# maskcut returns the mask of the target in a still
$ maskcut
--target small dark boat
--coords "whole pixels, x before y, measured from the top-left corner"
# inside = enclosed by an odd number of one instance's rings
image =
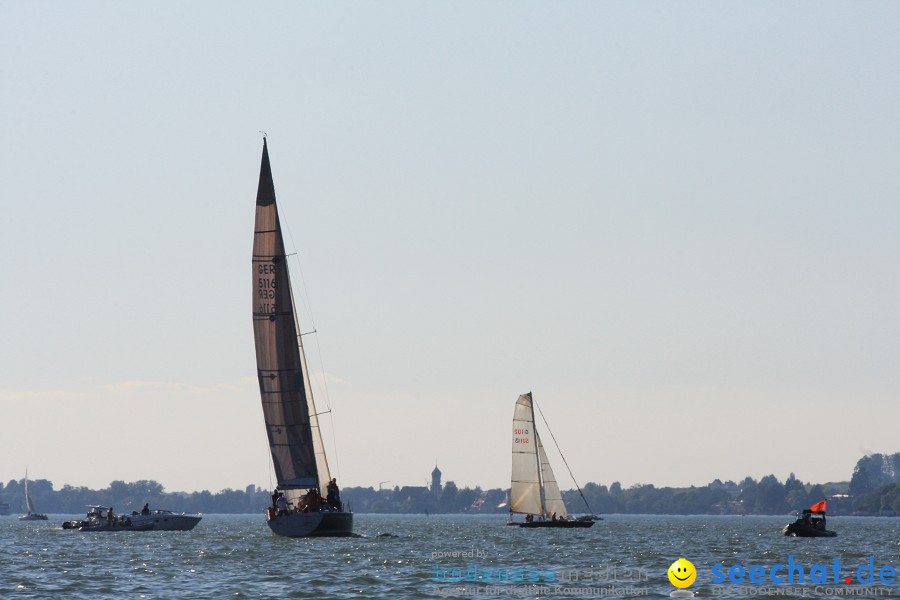
[[[62,529],[74,529],[80,531],[98,531],[102,532],[117,531],[149,531],[156,527],[153,523],[133,523],[130,517],[124,515],[117,517],[109,514],[112,508],[100,505],[90,505],[90,510],[85,518],[81,520],[66,521],[62,525]]]
[[[826,501],[822,501],[813,505],[809,509],[805,509],[798,516],[796,521],[788,524],[783,528],[782,533],[787,536],[800,537],[836,537],[838,533],[826,529],[826,520],[825,515],[826,505]],[[821,515],[818,518],[812,515]]]

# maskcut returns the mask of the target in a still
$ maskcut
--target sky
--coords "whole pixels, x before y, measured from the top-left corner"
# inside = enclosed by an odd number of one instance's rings
[[[578,482],[682,486],[771,474],[816,482],[847,480],[864,453],[900,451],[900,169],[900,4],[888,2],[272,2],[0,2],[0,482],[29,476],[75,486],[104,487],[114,480],[155,479],[172,492],[274,485],[255,373],[251,314],[254,205],[264,130],[289,252],[308,350],[332,468],[342,486],[424,485],[435,465],[460,486],[507,487],[510,476],[511,419],[517,395],[532,390]],[[555,449],[548,450],[563,489],[573,487]]]

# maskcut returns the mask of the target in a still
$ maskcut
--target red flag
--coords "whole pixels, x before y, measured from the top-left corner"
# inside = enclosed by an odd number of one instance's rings
[[[827,500],[823,500],[816,503],[811,506],[810,510],[815,513],[826,513],[826,506]]]

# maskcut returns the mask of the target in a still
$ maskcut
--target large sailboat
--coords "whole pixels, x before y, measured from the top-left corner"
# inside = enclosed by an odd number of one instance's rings
[[[273,505],[267,511],[267,523],[275,534],[292,537],[352,535],[353,516],[340,502],[335,481],[331,478],[318,420],[291,287],[283,238],[277,208],[267,144],[264,138],[257,197],[252,264],[253,276],[253,322],[258,376],[264,419],[278,487],[273,497]],[[320,491],[327,489],[327,500]]]
[[[509,507],[510,515],[509,525],[532,528],[556,527],[561,528],[584,528],[593,526],[595,516],[585,516],[577,518],[571,517],[563,500],[555,477],[536,428],[532,393],[519,395],[514,412],[512,434],[512,472]],[[526,515],[524,522],[513,521],[511,516],[515,513]]]
[[[27,514],[19,516],[18,519],[24,521],[48,520],[48,516],[44,514],[37,513],[30,497],[28,483],[27,468],[26,470],[24,483],[25,493],[25,498]]]

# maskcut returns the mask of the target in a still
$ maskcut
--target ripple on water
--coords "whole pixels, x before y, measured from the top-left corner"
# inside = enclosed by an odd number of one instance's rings
[[[785,562],[789,554],[804,565],[831,564],[836,557],[846,566],[863,563],[873,554],[880,565],[890,564],[900,571],[900,519],[835,517],[828,523],[841,534],[836,538],[809,539],[784,537],[779,532],[788,517],[701,517],[609,516],[588,530],[532,530],[504,527],[505,517],[396,515],[355,515],[358,538],[295,540],[272,536],[259,515],[207,515],[193,532],[85,533],[60,529],[64,515],[42,524],[26,526],[14,519],[0,519],[0,562],[3,566],[0,596],[90,598],[122,596],[153,598],[190,597],[384,598],[415,599],[434,597],[434,566],[465,569],[469,564],[506,569],[529,568],[601,572],[605,569],[643,569],[650,576],[646,584],[651,595],[666,596],[672,589],[664,575],[670,563],[683,556],[698,566],[698,580],[692,587],[702,597],[711,597],[711,567],[716,564],[772,565]],[[484,558],[434,558],[433,552],[482,551]]]

